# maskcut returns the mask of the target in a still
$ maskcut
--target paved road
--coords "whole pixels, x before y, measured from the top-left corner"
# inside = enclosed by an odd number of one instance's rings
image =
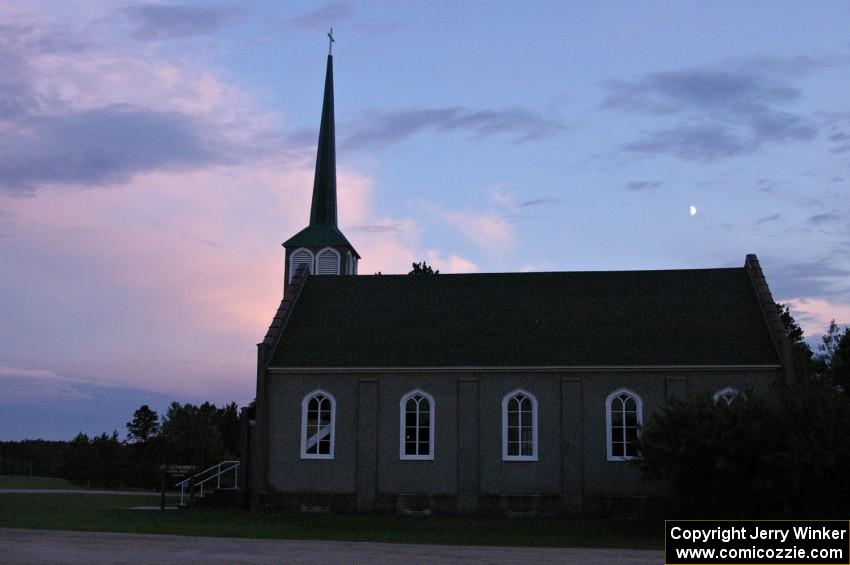
[[[657,565],[664,562],[661,551],[561,548],[521,548],[392,544],[361,542],[339,542],[248,539],[34,530],[0,528],[0,559],[3,563],[23,564],[155,563],[206,564],[226,563],[230,564],[305,563],[341,564],[360,563],[450,564],[473,563],[520,563],[606,565]]]

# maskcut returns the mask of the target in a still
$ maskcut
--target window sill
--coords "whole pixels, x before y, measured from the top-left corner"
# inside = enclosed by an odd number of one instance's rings
[[[631,461],[643,459],[641,456],[610,456],[606,457],[608,462],[616,462]]]
[[[503,454],[502,461],[516,461],[533,462],[538,461],[538,456],[504,456]]]
[[[330,455],[304,454],[301,454],[301,459],[306,459],[329,460],[333,460],[334,456],[332,454]]]

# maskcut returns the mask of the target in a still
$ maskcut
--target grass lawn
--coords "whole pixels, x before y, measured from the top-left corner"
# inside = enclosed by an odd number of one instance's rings
[[[0,475],[0,489],[39,489],[62,490],[66,489],[77,490],[98,490],[144,492],[151,492],[146,489],[142,489],[135,487],[88,487],[84,485],[72,483],[66,479],[49,477],[38,477],[19,475]]]
[[[374,515],[304,514],[272,511],[256,512],[225,508],[202,508],[165,512],[128,510],[141,504],[139,497],[112,495],[53,494],[0,494],[0,527],[32,528],[258,538],[369,541],[404,543],[627,548],[658,549],[662,547],[663,522],[659,520],[594,520],[527,518],[519,519],[474,517],[409,517]]]
[[[49,477],[36,477],[20,475],[0,475],[0,488],[7,489],[16,488],[47,489],[65,489],[80,488],[73,485],[65,479]]]

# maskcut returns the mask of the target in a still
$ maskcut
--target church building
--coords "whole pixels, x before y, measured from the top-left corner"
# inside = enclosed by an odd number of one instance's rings
[[[258,351],[256,413],[251,432],[247,474],[252,503],[304,510],[464,514],[484,513],[597,514],[638,508],[666,492],[663,483],[644,481],[630,460],[640,457],[638,442],[641,425],[673,398],[697,392],[713,393],[716,402],[733,402],[736,394],[767,389],[775,381],[790,378],[789,346],[781,320],[756,256],[748,254],[741,267],[650,271],[556,272],[412,275],[357,275],[359,255],[337,225],[332,54],[329,54],[309,225],[285,242],[284,296]]]

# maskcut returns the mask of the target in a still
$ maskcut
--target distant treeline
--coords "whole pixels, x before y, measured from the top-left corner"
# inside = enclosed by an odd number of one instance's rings
[[[237,404],[233,403],[218,407],[208,402],[198,406],[173,402],[162,418],[145,404],[135,411],[131,421],[126,423],[127,433],[123,439],[117,430],[91,437],[81,432],[71,441],[26,440],[22,441],[0,442],[0,474],[60,477],[82,485],[103,487],[130,486],[149,488],[158,484],[160,464],[196,465],[200,470],[226,459],[234,459],[240,457],[240,424]]]
[[[65,477],[65,456],[69,442],[61,441],[31,440],[0,442],[0,474],[9,475],[22,475],[56,477]]]

